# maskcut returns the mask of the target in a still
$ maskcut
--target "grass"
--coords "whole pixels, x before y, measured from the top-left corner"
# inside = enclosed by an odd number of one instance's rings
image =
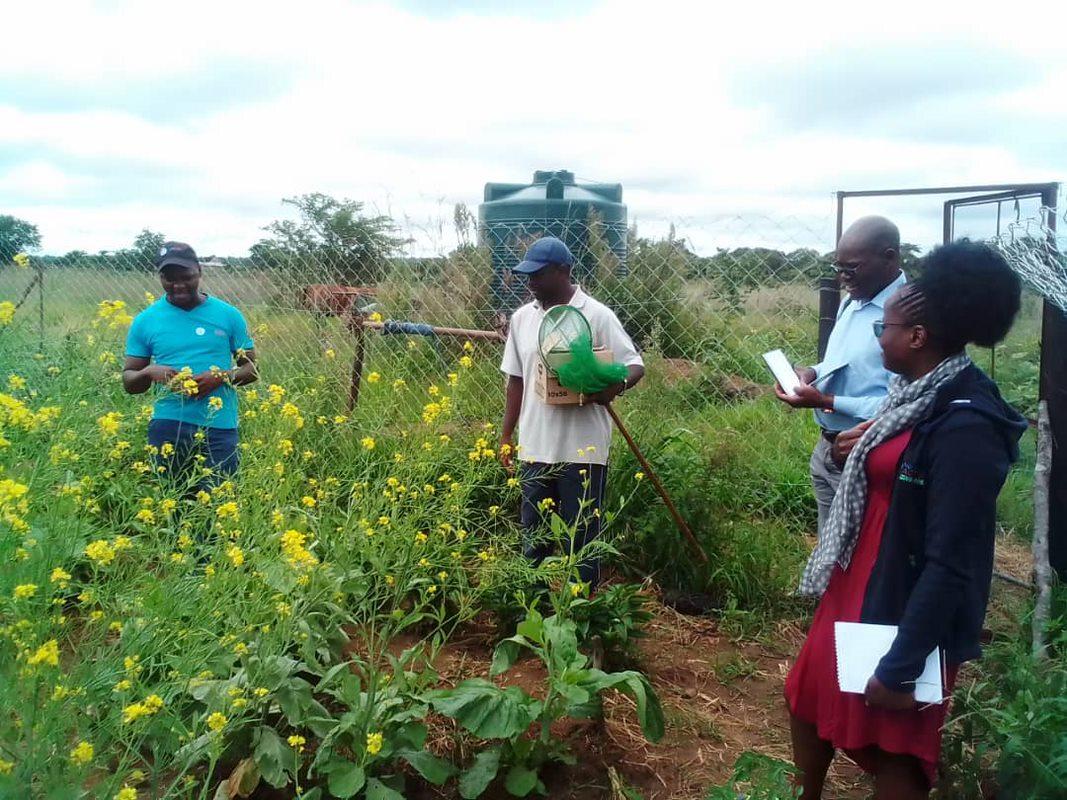
[[[108,274],[105,294],[97,272],[72,270],[49,275],[42,342],[32,300],[0,334],[0,381],[16,373],[0,406],[0,487],[0,556],[9,566],[0,579],[0,706],[12,712],[0,719],[0,790],[32,784],[42,792],[83,784],[101,798],[133,785],[162,797],[202,798],[224,770],[251,756],[277,782],[315,781],[308,769],[324,748],[289,744],[290,735],[322,745],[342,711],[348,715],[339,755],[378,781],[411,774],[398,755],[419,723],[410,702],[435,681],[424,654],[401,664],[389,644],[403,637],[442,643],[477,615],[512,616],[515,593],[534,578],[517,552],[516,490],[484,452],[493,448],[502,399],[498,345],[474,343],[466,366],[464,342],[370,335],[359,407],[350,416],[345,406],[353,343],[339,320],[298,310],[284,287],[266,275],[252,285],[209,274],[207,283],[245,310],[258,343],[264,379],[243,401],[243,464],[239,479],[204,500],[166,491],[154,480],[144,448],[144,399],[123,395],[116,376],[124,332],[96,319],[99,300],[121,298],[135,312],[154,288],[152,275]],[[738,636],[757,635],[775,617],[803,615],[790,596],[816,522],[806,463],[817,432],[810,414],[789,412],[757,386],[766,380],[759,353],[781,345],[803,361],[814,357],[814,321],[806,289],[785,287],[753,293],[737,310],[672,328],[674,358],[655,346],[647,352],[649,378],[618,407],[709,557],[708,567],[699,566],[621,439],[613,445],[606,538],[619,551],[614,562],[625,575],[653,576],[663,587],[698,596]],[[1024,405],[1032,395],[1033,329],[1022,324],[997,357],[1006,393]],[[1023,536],[1029,532],[1032,442],[1000,499],[1001,524]],[[436,321],[478,323],[476,315],[441,318],[449,309],[438,293],[393,290],[406,314]],[[742,656],[721,665],[722,679],[743,680],[752,666]],[[358,682],[325,692],[349,658]],[[0,273],[0,301],[14,295],[19,274]],[[88,761],[72,755],[82,741],[93,747]],[[371,733],[383,735],[383,751],[367,747]],[[665,336],[654,320],[646,320],[653,341]],[[100,419],[118,413],[115,431]]]

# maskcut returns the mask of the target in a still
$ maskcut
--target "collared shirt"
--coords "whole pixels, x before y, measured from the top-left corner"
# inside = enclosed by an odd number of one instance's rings
[[[164,296],[138,314],[133,321],[127,335],[126,356],[151,358],[153,362],[181,370],[187,367],[193,375],[215,368],[226,371],[232,367],[234,354],[239,350],[251,350],[255,346],[243,316],[235,307],[209,295],[205,300],[193,309],[186,310],[172,304]],[[157,384],[152,385],[156,396],[153,418],[175,420],[199,426],[219,428],[236,428],[238,419],[237,398],[234,388],[226,383],[204,397],[188,397]],[[223,403],[216,409],[208,400],[217,396]]]
[[[534,393],[536,366],[540,358],[538,333],[546,311],[535,301],[518,308],[512,316],[500,370],[510,376],[521,377],[524,382],[522,404],[518,425],[518,458],[524,461],[547,463],[583,463],[606,464],[611,440],[612,426],[609,414],[600,404],[552,405],[542,402]],[[643,360],[615,314],[607,307],[577,288],[568,304],[581,310],[590,325],[594,347],[606,347],[612,351],[615,362],[627,365],[643,365]]]
[[[823,361],[813,367],[816,373],[815,387],[824,393],[835,395],[833,413],[820,409],[815,410],[816,421],[824,430],[835,431],[846,430],[874,416],[886,396],[891,374],[884,366],[881,348],[874,334],[872,323],[883,318],[885,304],[898,288],[906,283],[906,278],[902,272],[898,277],[874,297],[864,302],[849,298],[843,303],[830,336]]]

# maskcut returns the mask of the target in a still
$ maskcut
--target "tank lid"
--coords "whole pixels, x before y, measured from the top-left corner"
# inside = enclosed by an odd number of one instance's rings
[[[533,176],[532,184],[544,184],[555,179],[566,185],[575,185],[575,177],[573,172],[566,170],[557,170],[553,171],[545,170],[536,170]]]

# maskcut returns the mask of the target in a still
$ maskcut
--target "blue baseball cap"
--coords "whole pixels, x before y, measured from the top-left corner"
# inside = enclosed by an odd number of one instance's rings
[[[567,246],[558,238],[549,236],[538,239],[528,247],[523,260],[512,271],[523,274],[533,274],[545,267],[554,264],[568,266],[573,266],[574,258]]]

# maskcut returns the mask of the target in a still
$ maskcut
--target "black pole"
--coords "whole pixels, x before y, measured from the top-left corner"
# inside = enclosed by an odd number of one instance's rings
[[[819,361],[823,359],[831,332],[835,323],[840,302],[840,291],[836,276],[820,276],[818,292],[819,305],[818,357]],[[836,248],[843,232],[843,215],[844,193],[839,191],[836,195],[836,218],[835,237],[833,247]]]
[[[1052,454],[1049,485],[1049,561],[1061,579],[1067,580],[1067,314],[1046,300],[1044,304],[1041,341],[1040,398],[1047,401],[1052,445]],[[1042,205],[1046,210],[1051,248],[1056,248],[1057,185],[1053,184],[1042,191]]]

